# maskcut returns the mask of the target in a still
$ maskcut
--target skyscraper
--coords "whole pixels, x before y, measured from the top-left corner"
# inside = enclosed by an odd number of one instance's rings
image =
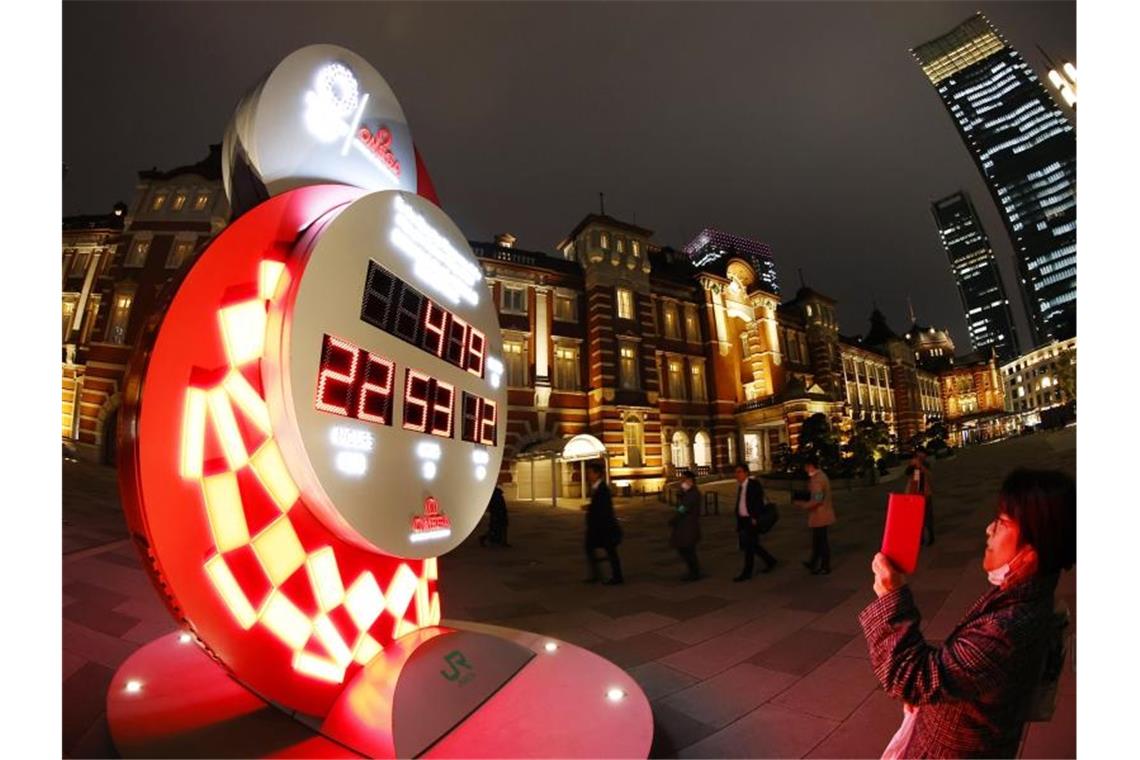
[[[1019,355],[1020,350],[1009,304],[995,257],[986,234],[966,193],[958,192],[931,203],[931,210],[958,286],[973,350],[978,351],[993,348],[1003,363]]]
[[[757,274],[759,287],[766,292],[779,295],[779,288],[777,274],[770,246],[761,242],[731,234],[712,228],[705,228],[682,249],[688,255],[694,266],[701,268],[720,260],[737,256],[749,263]]]
[[[947,108],[984,179],[1001,214],[1013,244],[1025,303],[1035,344],[1076,335],[1076,131],[1021,55],[1002,39],[984,16],[978,13],[948,33],[911,50]]]

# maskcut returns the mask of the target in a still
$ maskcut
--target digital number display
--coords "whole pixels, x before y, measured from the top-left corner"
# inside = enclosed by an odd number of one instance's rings
[[[452,438],[453,418],[454,386],[424,373],[410,368],[406,372],[403,427],[408,430],[427,433],[444,438]]]
[[[485,368],[486,338],[484,333],[405,282],[374,261],[370,260],[363,294],[360,317],[364,321],[479,378],[483,378]]]
[[[393,361],[362,349],[345,340],[326,334],[323,339],[316,394],[315,405],[318,410],[346,417],[359,419],[383,425],[392,425],[392,387],[395,368]]]
[[[496,445],[497,404],[494,402],[476,395],[463,392],[463,420],[462,439],[469,442],[492,446]]]

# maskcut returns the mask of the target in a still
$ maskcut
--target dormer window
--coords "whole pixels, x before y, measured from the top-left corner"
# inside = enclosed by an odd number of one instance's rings
[[[616,239],[616,251],[620,254],[624,253],[624,241],[621,239]]]
[[[604,249],[608,249],[609,245],[609,239],[607,233],[603,232],[600,235],[600,247]]]
[[[640,246],[638,241],[631,241],[631,247],[632,253],[635,257],[640,255]]]

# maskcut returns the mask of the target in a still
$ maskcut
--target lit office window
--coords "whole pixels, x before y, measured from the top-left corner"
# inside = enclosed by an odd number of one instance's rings
[[[640,419],[636,415],[630,414],[625,419],[623,425],[623,440],[625,451],[625,463],[627,467],[643,467],[643,450],[644,442],[643,425]]]
[[[623,319],[634,319],[634,305],[633,292],[626,288],[617,288],[617,310],[618,318]]]
[[[624,389],[635,389],[639,388],[637,361],[638,350],[636,344],[623,342],[620,346],[620,365],[619,369],[620,379],[620,386]]]
[[[577,320],[576,305],[577,307],[577,300],[575,294],[556,293],[554,299],[554,318],[559,321],[573,322]]]
[[[555,347],[554,378],[554,388],[561,390],[579,390],[579,354],[577,346],[567,346],[563,345]]]
[[[668,385],[669,397],[675,399],[682,399],[686,398],[683,369],[683,361],[680,359],[669,359],[667,362]]]
[[[670,302],[663,303],[663,311],[664,333],[666,338],[678,340],[680,339],[679,325],[676,305]]]
[[[503,348],[507,373],[507,384],[511,387],[528,387],[527,370],[527,355],[526,346],[523,341],[504,341]]]
[[[691,388],[691,396],[694,401],[707,401],[707,396],[705,382],[703,361],[695,360],[690,360]]]
[[[520,286],[504,285],[502,293],[502,310],[505,313],[520,314],[527,314],[527,291],[525,286]]]

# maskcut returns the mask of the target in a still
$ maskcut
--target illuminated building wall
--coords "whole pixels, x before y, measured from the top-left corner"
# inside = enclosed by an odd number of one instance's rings
[[[1041,412],[1063,406],[1076,400],[1076,337],[1068,340],[1055,342],[1017,357],[1001,366],[1000,373],[1005,390],[1006,409],[1016,415],[1023,425],[1041,424]]]
[[[968,195],[962,191],[932,202],[931,210],[959,290],[973,351],[993,347],[1002,361],[1008,361],[1021,352],[1011,311],[994,254]]]
[[[1031,68],[979,13],[949,32],[910,51],[944,103],[986,183],[1010,235],[1019,270],[1020,282],[1035,344],[1076,335],[1076,131]]]
[[[63,337],[63,442],[84,459],[114,462],[114,433],[127,363],[144,323],[163,306],[161,300],[168,285],[181,275],[205,246],[228,222],[229,208],[221,184],[220,146],[212,146],[209,155],[199,163],[166,171],[155,169],[140,171],[132,203],[105,217],[72,217],[64,220],[63,247],[63,318],[72,322]]]

